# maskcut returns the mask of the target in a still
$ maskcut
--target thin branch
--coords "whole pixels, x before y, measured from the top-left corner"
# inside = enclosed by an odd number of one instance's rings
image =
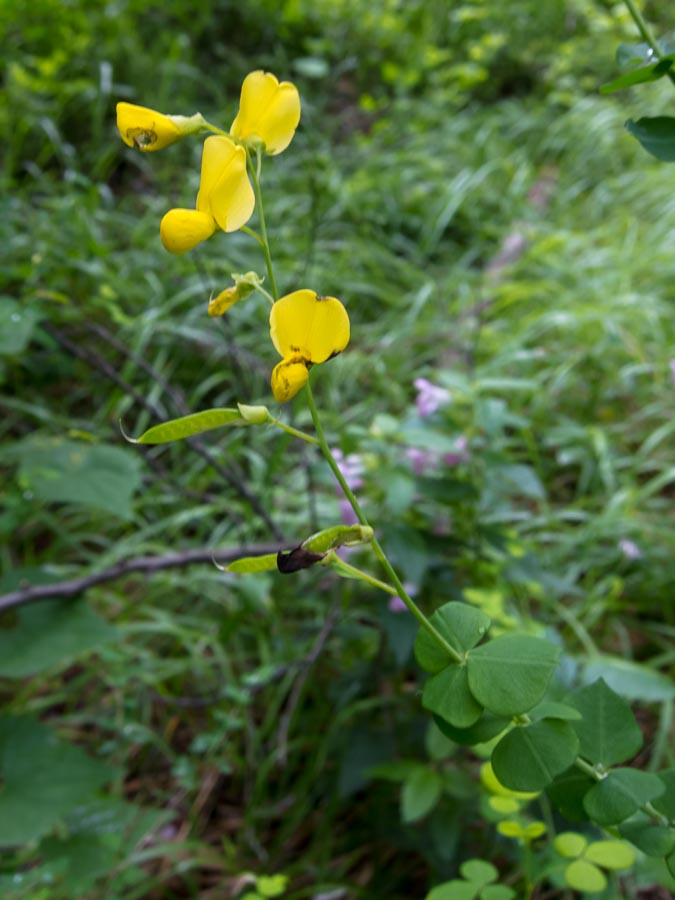
[[[94,586],[121,578],[132,573],[152,573],[166,569],[216,561],[222,563],[226,563],[243,556],[263,555],[277,552],[281,549],[291,549],[292,545],[261,544],[220,550],[207,548],[158,556],[138,557],[122,561],[107,569],[64,582],[26,587],[0,596],[0,612],[26,603],[58,598],[64,599],[76,596]]]

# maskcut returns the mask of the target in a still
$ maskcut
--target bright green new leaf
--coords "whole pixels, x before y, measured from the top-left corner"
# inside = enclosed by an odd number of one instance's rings
[[[607,879],[600,869],[590,862],[583,859],[578,859],[571,863],[565,870],[564,878],[567,884],[572,888],[581,892],[594,893],[600,893],[607,887]]]
[[[58,665],[62,666],[91,651],[101,644],[116,637],[117,630],[94,612],[83,600],[53,600],[21,606],[15,612],[16,617],[11,626],[0,628],[0,677],[21,678],[51,669]]]
[[[594,863],[610,870],[618,870],[632,867],[635,860],[635,852],[631,846],[625,842],[614,840],[595,841],[589,845],[585,853],[585,858]]]
[[[480,896],[480,900],[512,900],[515,896],[515,891],[509,887],[502,885],[489,885],[482,889]]]
[[[568,858],[575,858],[582,855],[588,843],[587,839],[583,835],[576,832],[563,832],[556,836],[554,843],[555,850],[562,856]]]
[[[513,716],[526,712],[538,703],[543,697],[560,655],[560,649],[549,643],[540,639],[524,635],[502,635],[468,652],[467,666],[469,686],[475,698],[487,709],[498,715]]]
[[[64,816],[82,804],[91,802],[100,788],[113,777],[114,772],[107,765],[90,757],[77,747],[59,740],[51,730],[31,717],[0,717],[0,827],[0,845],[20,845],[35,840],[47,832]]]
[[[234,561],[226,566],[221,566],[216,563],[217,567],[224,571],[242,574],[257,573],[267,571],[277,570],[277,554],[273,553],[257,556],[245,557]]]
[[[403,783],[401,798],[401,814],[403,822],[408,823],[415,821],[423,817],[433,809],[441,795],[443,783],[437,772],[419,765]]]
[[[258,876],[256,879],[256,889],[266,898],[272,898],[280,896],[285,890],[289,879],[287,875],[278,874],[273,876]]]
[[[224,409],[211,409],[181,417],[150,428],[137,439],[132,438],[125,435],[126,440],[131,443],[148,444],[158,444],[167,443],[183,439],[228,425],[246,425],[247,421],[238,409],[222,408]]]
[[[494,771],[500,782],[511,790],[524,791],[539,791],[551,784],[556,775],[566,770],[575,760],[578,748],[578,740],[572,728],[568,722],[556,719],[543,719],[528,726],[513,728],[502,738],[493,751],[491,759]]]
[[[583,718],[572,723],[579,739],[579,753],[591,763],[600,764],[606,768],[631,758],[642,746],[642,734],[627,703],[606,685],[605,681],[600,679],[592,684],[578,690],[566,697],[566,702],[578,710]]]
[[[482,714],[482,708],[474,699],[469,689],[466,668],[455,664],[450,664],[446,668],[432,676],[426,682],[423,693],[422,703],[425,708],[441,717],[457,728],[467,728],[475,724]]]
[[[374,533],[371,527],[356,524],[351,526],[339,525],[330,527],[310,536],[300,545],[305,549],[318,553],[323,553],[346,545],[348,546],[368,543],[373,540]]]
[[[624,127],[638,140],[645,150],[661,161],[675,162],[675,118],[663,116],[657,117],[643,117],[636,121],[629,119]]]
[[[462,653],[474,647],[486,634],[490,625],[490,619],[486,614],[465,603],[451,602],[442,606],[431,615],[430,621],[438,631],[454,649]],[[446,667],[453,660],[431,635],[424,629],[420,629],[414,647],[415,656],[420,666],[428,672],[435,673]]]
[[[654,774],[631,768],[614,768],[604,778],[588,791],[583,801],[587,814],[598,824],[604,827],[620,823],[637,811],[642,805],[660,796],[666,790],[663,782]]]

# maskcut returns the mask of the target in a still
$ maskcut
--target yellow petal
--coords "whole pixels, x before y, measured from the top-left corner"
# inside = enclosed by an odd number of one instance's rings
[[[159,150],[181,139],[184,133],[169,117],[157,111],[144,107],[138,106],[124,102],[119,102],[116,107],[117,115],[117,127],[124,142],[129,146],[148,152]]]
[[[350,335],[350,324],[346,310],[338,299],[331,297],[318,297],[315,292],[306,289],[291,293],[282,298],[273,305],[270,315],[270,334],[275,347],[283,358],[300,357],[309,364],[320,363],[341,352],[347,345]]]
[[[308,369],[305,361],[296,357],[282,360],[274,369],[271,376],[271,386],[276,402],[286,402],[296,395],[301,388],[305,385],[308,379]]]
[[[216,229],[216,223],[212,216],[206,213],[195,210],[181,209],[171,209],[163,218],[160,225],[160,237],[165,248],[172,253],[180,254],[190,250],[202,241],[210,237]]]
[[[300,98],[296,87],[290,82],[279,82],[273,74],[259,70],[249,74],[244,81],[241,93],[239,112],[231,126],[230,134],[242,141],[263,140],[267,154],[274,155],[282,152],[290,143],[300,120],[301,110]]]
[[[200,185],[197,200],[197,210],[208,212],[209,208],[208,196],[236,154],[238,150],[245,156],[245,151],[226,136],[210,136],[205,141],[203,147],[201,166]]]

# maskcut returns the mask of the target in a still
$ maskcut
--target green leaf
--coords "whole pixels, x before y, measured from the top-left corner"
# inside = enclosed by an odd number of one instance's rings
[[[368,526],[358,524],[349,526],[345,525],[337,525],[323,530],[311,536],[301,543],[302,547],[316,553],[323,553],[346,545],[351,546],[372,542],[374,534],[373,529]]]
[[[511,900],[515,895],[515,891],[509,887],[502,885],[489,885],[482,889],[480,896],[480,900]]]
[[[232,562],[226,566],[221,566],[217,563],[215,565],[223,571],[231,572],[241,574],[255,573],[267,571],[277,570],[277,553],[268,554],[241,558]]]
[[[653,804],[656,809],[667,817],[671,821],[675,822],[675,768],[664,770],[657,773],[659,777],[664,784],[666,789],[663,795],[656,799]]]
[[[583,719],[571,723],[579,738],[579,754],[594,764],[600,764],[606,768],[629,759],[637,753],[642,745],[642,734],[627,703],[606,685],[603,679],[599,680],[567,696],[566,701],[581,713]]]
[[[496,881],[499,875],[497,868],[492,864],[483,860],[477,859],[469,859],[460,866],[460,873],[464,879],[474,884],[477,888],[481,888],[490,883]]]
[[[403,783],[401,798],[401,814],[403,823],[411,823],[423,817],[433,809],[441,795],[442,789],[442,780],[436,772],[420,765]]]
[[[475,698],[487,709],[498,715],[512,716],[524,713],[537,704],[543,697],[560,655],[560,649],[540,639],[524,635],[509,634],[498,637],[491,641],[470,651],[467,660],[469,686]]]
[[[0,677],[21,678],[69,663],[74,659],[90,652],[103,643],[116,638],[117,630],[94,612],[83,600],[56,600],[23,605],[15,611],[12,625],[4,628],[0,618]]]
[[[546,788],[546,793],[553,804],[569,822],[588,822],[588,816],[582,802],[586,794],[596,783],[594,779],[583,773],[574,766],[557,776],[553,783]]]
[[[451,664],[428,679],[424,688],[422,702],[425,708],[443,718],[456,728],[467,728],[476,723],[482,713],[482,708],[474,699],[469,689],[466,668],[455,664]]]
[[[631,846],[623,841],[611,840],[595,841],[589,845],[585,853],[585,858],[594,863],[610,870],[618,870],[632,867],[635,860],[635,852]]]
[[[226,408],[214,408],[175,419],[150,428],[137,439],[124,435],[130,443],[145,444],[158,444],[167,443],[183,439],[228,425],[247,425],[247,421],[238,409]]]
[[[0,301],[0,356],[12,356],[23,352],[30,341],[35,325],[39,318],[39,314],[36,308],[22,304],[7,296],[1,296]]]
[[[600,93],[607,94],[630,87],[637,84],[651,82],[658,80],[666,75],[672,69],[675,58],[674,54],[663,58],[658,61],[646,66],[635,69],[600,87]]]
[[[102,511],[124,518],[129,518],[132,512],[131,502],[134,493],[140,485],[142,462],[137,455],[126,449],[102,444],[95,445],[56,438],[36,438],[20,441],[6,449],[8,457],[19,462],[19,473],[25,489],[42,501],[70,503]]]
[[[625,127],[640,143],[644,149],[659,160],[670,162],[675,161],[675,118],[663,116],[657,117],[643,117],[636,121],[628,120]]]
[[[0,845],[19,845],[33,841],[50,830],[65,815],[80,805],[92,801],[96,792],[115,774],[108,766],[88,756],[79,748],[61,741],[47,728],[31,717],[0,717],[0,826]]]
[[[465,603],[451,602],[441,607],[432,614],[430,621],[438,631],[456,651],[463,653],[473,647],[486,635],[490,625],[490,619],[486,614]],[[414,652],[419,665],[428,672],[435,673],[445,668],[449,663],[454,661],[425,628],[421,628],[415,642]]]
[[[585,795],[584,807],[592,820],[602,826],[616,825],[635,813],[642,805],[661,795],[665,790],[663,782],[654,774],[631,768],[617,768],[612,770]]]
[[[456,728],[439,716],[434,716],[434,721],[442,733],[456,743],[462,746],[472,746],[488,742],[498,735],[511,724],[509,719],[495,716],[488,712],[483,714],[479,720],[469,728],[463,729]]]
[[[675,828],[662,825],[654,825],[648,819],[641,822],[624,823],[620,827],[620,833],[646,855],[654,857],[665,857],[675,849]]]
[[[551,719],[574,720],[580,719],[581,715],[577,709],[567,704],[554,701],[544,701],[528,712],[530,718],[537,720],[545,718]]]
[[[616,59],[618,64],[621,68],[653,62],[654,60],[654,52],[651,46],[645,42],[631,44],[625,43],[620,43],[617,48],[616,53]],[[660,40],[656,42],[660,52],[664,56],[672,55],[675,50],[675,45],[672,41],[666,40]]]
[[[566,770],[575,760],[578,748],[578,740],[570,724],[562,720],[552,719],[545,719],[524,727],[515,727],[502,738],[493,751],[491,759],[494,772],[501,783],[510,790],[525,791],[540,791],[550,784],[558,774]]]
[[[572,888],[582,892],[595,893],[599,893],[603,891],[607,885],[607,879],[600,869],[590,862],[583,859],[579,859],[570,864],[565,870],[564,876],[567,884]]]
[[[675,682],[665,674],[654,670],[645,665],[611,656],[595,656],[583,668],[584,681],[592,682],[602,678],[613,691],[626,698],[657,702],[675,699]]]
[[[588,841],[583,835],[576,832],[564,832],[556,836],[554,843],[555,850],[562,856],[568,858],[575,858],[582,855],[587,845]]]
[[[427,895],[426,900],[475,900],[476,896],[476,891],[475,886],[459,879],[454,879],[436,887]]]
[[[256,879],[256,888],[265,898],[271,898],[280,896],[285,890],[289,879],[287,875],[278,874],[273,876],[258,876]]]

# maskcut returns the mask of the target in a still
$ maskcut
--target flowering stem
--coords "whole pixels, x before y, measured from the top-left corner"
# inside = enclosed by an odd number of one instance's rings
[[[260,225],[261,244],[265,257],[266,265],[271,289],[274,300],[278,300],[279,295],[277,289],[274,274],[266,227],[262,194],[260,186],[260,152],[257,150],[257,157],[255,165],[248,149],[246,149],[247,160],[249,165],[249,170],[253,184]]]
[[[407,592],[377,539],[373,536],[372,545],[379,560],[395,590],[395,594],[401,599],[416,619],[444,649],[455,662],[462,663],[462,656],[448,643],[414,602]],[[310,385],[309,380],[305,387],[308,404],[317,435],[320,448],[351,506],[360,524],[370,528],[368,520],[363,512],[357,499],[348,485],[331,451],[326,439]]]

